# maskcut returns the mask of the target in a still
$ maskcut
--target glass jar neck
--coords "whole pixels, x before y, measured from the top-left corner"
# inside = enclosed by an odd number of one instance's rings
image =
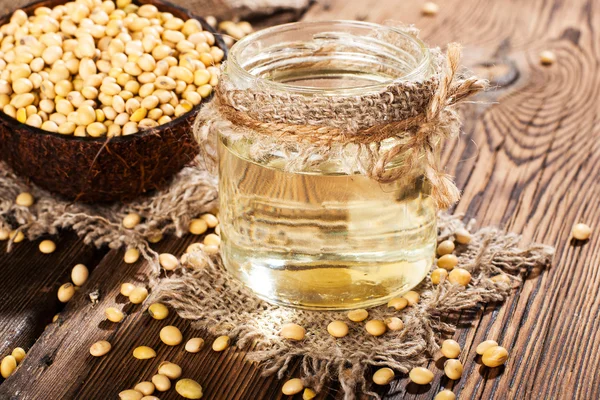
[[[332,21],[328,22],[307,22],[287,24],[259,31],[242,39],[231,48],[225,72],[235,87],[242,89],[260,86],[270,91],[306,95],[346,96],[379,92],[394,81],[421,81],[431,75],[431,56],[425,44],[415,37],[399,29],[371,23],[352,21]]]

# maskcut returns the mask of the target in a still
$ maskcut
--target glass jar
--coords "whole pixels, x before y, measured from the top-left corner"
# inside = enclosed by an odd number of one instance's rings
[[[282,144],[280,150],[259,159],[253,156],[259,142],[248,140],[231,140],[223,134],[218,136],[219,167],[221,254],[226,269],[261,297],[270,302],[307,309],[349,309],[380,304],[413,288],[428,274],[435,256],[436,240],[436,207],[430,195],[430,186],[419,166],[391,183],[381,183],[365,175],[356,165],[360,157],[356,145],[334,145],[328,157],[317,156],[300,171],[289,172],[289,165],[301,150]],[[270,90],[303,96],[326,95],[332,98],[380,91],[394,80],[419,81],[432,75],[430,53],[422,42],[406,32],[389,27],[363,22],[337,21],[287,24],[257,32],[239,41],[232,47],[224,72],[232,85],[241,90],[259,85]],[[403,161],[400,155],[387,166],[393,169]],[[383,148],[393,146],[395,138],[380,143]]]

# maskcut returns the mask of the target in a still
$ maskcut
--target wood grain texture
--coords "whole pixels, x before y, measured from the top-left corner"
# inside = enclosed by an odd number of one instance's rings
[[[57,299],[57,290],[61,284],[70,281],[70,270],[76,263],[83,263],[91,269],[104,253],[84,245],[75,235],[66,233],[59,238],[51,238],[56,241],[57,251],[47,255],[39,252],[38,245],[41,239],[34,242],[23,242],[13,245],[12,253],[6,254],[6,243],[0,244],[0,251],[3,255],[0,259],[0,269],[2,276],[0,283],[0,355],[9,354],[16,346],[28,350],[52,320],[53,316],[61,311],[65,306]]]
[[[600,59],[600,3],[592,0],[532,0],[526,1],[462,0],[439,0],[440,14],[433,18],[420,16],[422,0],[332,0],[317,2],[303,20],[364,19],[378,23],[390,19],[418,25],[426,42],[439,45],[458,40],[464,44],[464,64],[489,78],[497,89],[476,99],[477,103],[464,107],[464,135],[448,144],[443,159],[465,194],[455,209],[477,219],[479,225],[499,225],[524,234],[524,238],[557,246],[554,268],[543,274],[530,277],[503,306],[490,305],[476,314],[475,323],[464,323],[454,337],[463,347],[464,376],[456,383],[443,378],[437,358],[428,366],[437,374],[431,386],[417,387],[402,376],[380,392],[388,399],[430,399],[443,387],[450,387],[463,399],[600,399],[599,287],[600,237],[600,153],[599,102],[600,78],[597,66]],[[140,380],[149,378],[163,358],[182,363],[186,376],[199,380],[205,388],[207,399],[278,399],[282,382],[274,378],[260,378],[260,371],[233,348],[221,354],[206,349],[191,357],[178,349],[156,346],[160,357],[148,362],[138,362],[129,355],[135,344],[157,345],[159,327],[174,322],[188,336],[197,333],[185,322],[174,318],[160,322],[149,319],[140,306],[123,305],[130,315],[122,325],[102,323],[104,307],[125,300],[116,295],[119,283],[142,275],[144,263],[129,266],[122,263],[120,253],[110,252],[93,273],[89,284],[102,290],[102,304],[92,308],[81,292],[67,307],[64,322],[45,331],[18,372],[0,386],[0,398],[24,399],[50,393],[45,399],[108,399]],[[511,351],[505,368],[490,370],[481,366],[474,354],[477,343],[493,337]],[[583,220],[595,228],[595,235],[586,243],[571,242],[570,226]],[[87,353],[90,343],[107,336],[114,344],[113,351],[104,359],[94,359]],[[20,268],[29,261],[16,253],[0,257],[3,270]],[[549,48],[557,53],[557,63],[547,68],[539,65],[538,52]],[[192,238],[164,242],[159,248],[178,254]],[[0,303],[0,316],[14,313],[15,304]],[[318,398],[342,398],[334,386],[328,393],[321,393]],[[173,389],[160,397],[164,400],[178,398]],[[27,286],[14,281],[15,289]],[[36,319],[36,313],[22,317]],[[41,255],[31,257],[37,264]]]

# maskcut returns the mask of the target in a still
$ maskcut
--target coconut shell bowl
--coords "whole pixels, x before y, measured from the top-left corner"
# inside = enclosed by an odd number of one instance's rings
[[[190,111],[167,123],[126,136],[104,137],[80,137],[50,132],[21,123],[0,111],[0,157],[20,176],[51,192],[70,200],[89,202],[103,202],[126,201],[153,190],[159,189],[168,183],[173,176],[196,157],[198,149],[192,134],[192,125],[199,110],[211,97],[207,97]],[[226,45],[205,20],[177,6],[161,0],[138,0],[135,4],[153,4],[162,12],[169,12],[181,19],[197,19],[205,30],[215,34],[215,45],[227,52]],[[68,2],[64,0],[45,0],[32,3],[22,9],[30,16],[37,7],[53,7]],[[0,25],[5,25],[10,19],[12,12],[0,19]]]

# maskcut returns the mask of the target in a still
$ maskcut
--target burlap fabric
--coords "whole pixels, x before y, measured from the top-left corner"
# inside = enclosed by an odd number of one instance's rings
[[[492,228],[483,228],[473,234],[470,245],[458,245],[456,252],[460,266],[472,273],[472,281],[466,288],[446,281],[437,286],[432,286],[428,277],[417,289],[421,295],[421,302],[400,312],[385,306],[369,309],[369,319],[383,319],[393,316],[401,317],[405,327],[398,331],[389,331],[381,337],[375,337],[365,332],[364,323],[351,323],[345,313],[298,310],[268,304],[254,296],[251,291],[227,274],[222,267],[218,255],[210,257],[200,252],[186,254],[182,259],[183,269],[170,278],[163,280],[151,300],[165,302],[175,309],[181,317],[193,320],[196,327],[204,329],[215,335],[229,335],[237,347],[248,351],[248,358],[260,363],[265,375],[275,374],[282,379],[297,362],[301,365],[300,374],[306,386],[320,391],[334,380],[339,381],[346,400],[354,399],[358,393],[378,397],[371,389],[371,375],[374,367],[389,367],[397,372],[406,373],[413,367],[423,365],[435,354],[441,340],[454,332],[459,315],[466,311],[477,311],[483,304],[503,301],[531,270],[544,268],[549,265],[553,252],[552,247],[535,244],[520,246],[521,236]],[[452,239],[455,231],[464,226],[459,217],[442,214],[439,218],[439,240]],[[282,325],[289,322],[298,323],[307,329],[306,338],[300,342],[287,341],[279,335]],[[327,333],[326,327],[332,320],[344,320],[350,325],[350,333],[345,337],[337,340]],[[495,282],[489,278],[503,273],[510,277],[511,284]]]
[[[170,185],[164,189],[126,204],[94,205],[82,203],[73,203],[53,195],[17,177],[5,163],[0,162],[0,230],[12,230],[21,231],[31,240],[46,234],[53,235],[58,234],[60,229],[71,228],[87,243],[97,247],[106,246],[115,249],[125,247],[136,247],[155,267],[157,277],[159,271],[156,254],[148,247],[148,242],[159,235],[170,234],[180,237],[187,233],[190,220],[212,209],[216,204],[217,197],[216,178],[207,173],[196,161],[194,164],[185,168],[176,175]],[[123,217],[132,212],[138,213],[142,218],[142,222],[133,229],[125,229],[122,225]],[[15,199],[18,194],[25,191],[32,193],[36,200],[34,205],[30,207],[15,205]],[[13,244],[10,239],[8,246],[9,252]]]

